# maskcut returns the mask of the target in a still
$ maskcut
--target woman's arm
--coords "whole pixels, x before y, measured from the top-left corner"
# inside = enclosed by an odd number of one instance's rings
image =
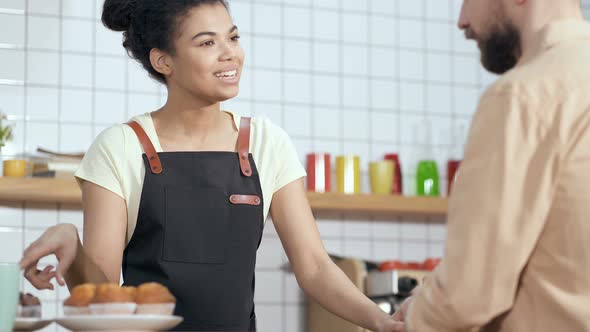
[[[76,227],[70,224],[62,224],[51,227],[25,250],[21,264],[25,271],[26,278],[38,289],[52,289],[51,278],[55,276],[60,286],[66,284],[70,289],[80,284],[88,282],[96,283],[111,282],[119,283],[122,258],[125,242],[127,219],[126,205],[123,199],[110,191],[90,182],[85,181],[82,185],[82,192],[84,216],[83,245],[80,240]],[[57,272],[49,268],[42,271],[37,270],[37,264],[40,259],[53,253],[59,261]]]
[[[82,185],[82,191],[84,218],[84,224],[83,235],[84,245],[78,244],[79,248],[78,253],[66,278],[69,288],[85,282],[110,282],[119,283],[123,252],[125,247],[127,224],[127,212],[125,200],[108,190],[93,183],[86,181]]]
[[[305,293],[331,312],[353,323],[373,331],[403,331],[403,324],[395,321],[362,293],[332,261],[324,248],[303,187],[303,180],[299,179],[283,187],[274,194],[270,210],[274,225],[284,247],[298,282]]]

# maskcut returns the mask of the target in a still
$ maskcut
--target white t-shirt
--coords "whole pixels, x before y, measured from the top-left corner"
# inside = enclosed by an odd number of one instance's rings
[[[135,133],[127,124],[117,124],[103,131],[95,140],[85,155],[75,176],[81,186],[82,181],[89,181],[107,189],[120,196],[126,201],[128,218],[127,235],[127,243],[130,239],[136,226],[145,172],[145,167],[142,157],[143,149]],[[306,175],[293,145],[286,132],[266,118],[253,118],[251,122],[250,143],[250,151],[257,166],[263,194],[264,212],[262,223],[267,218],[273,194],[287,184]],[[156,152],[163,152],[149,112],[132,118],[141,125],[153,144]],[[238,129],[241,117],[235,113],[227,112],[232,115]]]

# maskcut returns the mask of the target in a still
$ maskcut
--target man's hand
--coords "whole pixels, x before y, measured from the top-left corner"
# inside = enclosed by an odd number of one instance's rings
[[[405,325],[405,323],[396,320],[392,317],[391,316],[387,318],[389,319],[384,320],[380,328],[379,327],[379,332],[406,332]]]

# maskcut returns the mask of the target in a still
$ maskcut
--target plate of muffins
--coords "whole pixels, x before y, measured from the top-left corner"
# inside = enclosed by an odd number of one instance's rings
[[[42,319],[41,303],[38,297],[36,297],[29,293],[19,293],[19,303],[17,311],[17,316],[14,322],[14,331],[33,331],[41,329],[47,326],[53,322],[53,319]]]
[[[111,330],[155,331],[171,329],[183,321],[182,317],[173,315],[176,303],[176,299],[165,286],[158,283],[151,282],[142,284],[137,287],[125,286],[121,287],[116,284],[84,284],[74,287],[71,291],[70,297],[65,300],[63,308],[64,316],[55,320],[61,326],[74,331],[100,331]]]

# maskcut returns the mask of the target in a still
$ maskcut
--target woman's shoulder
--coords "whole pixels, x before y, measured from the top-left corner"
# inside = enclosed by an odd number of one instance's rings
[[[110,126],[101,131],[94,140],[93,146],[99,147],[111,151],[123,150],[124,151],[134,146],[137,145],[138,141],[131,139],[135,134],[132,128],[126,123],[118,123]],[[147,125],[146,121],[148,121],[146,113],[132,117],[130,121],[138,122],[144,129]]]

